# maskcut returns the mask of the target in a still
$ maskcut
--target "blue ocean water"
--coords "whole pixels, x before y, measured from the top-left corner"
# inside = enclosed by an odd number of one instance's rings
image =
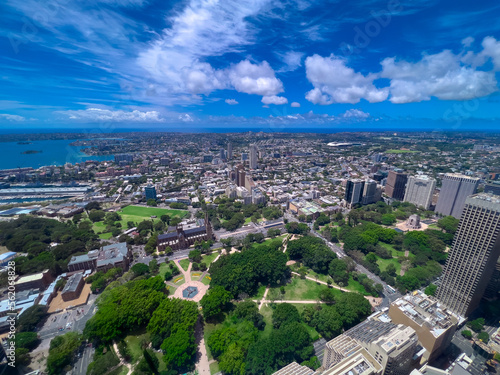
[[[68,163],[74,164],[88,160],[95,160],[100,161],[111,160],[115,157],[113,155],[97,156],[89,156],[81,152],[82,146],[69,146],[74,140],[43,140],[41,141],[32,141],[31,144],[19,144],[16,142],[0,142],[0,169],[7,169],[29,167],[38,168],[42,166],[54,165],[59,166]],[[29,150],[43,151],[41,153],[29,154],[22,153]]]

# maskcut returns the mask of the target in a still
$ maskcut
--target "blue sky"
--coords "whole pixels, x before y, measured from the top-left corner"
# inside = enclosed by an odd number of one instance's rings
[[[115,0],[5,0],[0,6],[2,21],[0,25],[0,128],[82,127],[91,124],[118,124],[137,128],[146,126],[200,128],[213,126],[244,127],[253,124],[279,129],[296,126],[353,127],[383,128],[389,125],[415,130],[428,124],[434,129],[496,128],[500,122],[499,88],[500,54],[500,4],[496,1],[402,0],[310,1],[304,0],[274,1],[270,0],[240,1],[195,0],[179,1]]]

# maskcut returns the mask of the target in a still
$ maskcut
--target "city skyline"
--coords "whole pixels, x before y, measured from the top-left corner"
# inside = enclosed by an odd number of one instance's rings
[[[405,129],[424,128],[433,130],[494,129],[500,116],[497,79],[500,66],[499,5],[491,1],[458,5],[449,1],[363,1],[356,4],[260,1],[241,6],[228,1],[214,2],[195,0],[165,4],[157,1],[125,0],[86,3],[56,1],[48,7],[36,0],[10,1],[3,5],[2,46],[3,87],[0,98],[0,126],[5,129],[20,128],[84,127],[90,124],[119,124],[126,128],[152,127],[201,129],[213,127],[247,128],[253,127],[271,131],[295,129],[306,124],[333,130],[340,128]]]

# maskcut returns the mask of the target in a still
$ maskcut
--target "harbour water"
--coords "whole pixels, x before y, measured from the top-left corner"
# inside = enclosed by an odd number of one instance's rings
[[[78,146],[69,146],[74,140],[45,140],[41,141],[32,141],[28,144],[24,143],[10,142],[0,142],[0,149],[1,153],[0,162],[0,169],[8,169],[29,167],[38,168],[42,166],[53,165],[59,166],[68,163],[73,164],[89,160],[104,161],[113,159],[114,155],[94,156],[89,156],[80,151],[84,147]],[[35,153],[26,153],[26,151],[38,151]]]

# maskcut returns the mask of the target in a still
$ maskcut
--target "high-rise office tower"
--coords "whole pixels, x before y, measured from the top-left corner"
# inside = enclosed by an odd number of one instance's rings
[[[484,296],[485,299],[493,299],[499,297],[500,297],[500,257],[499,257],[495,265],[494,270],[485,291]]]
[[[347,180],[346,186],[345,197],[346,202],[350,205],[353,205],[358,203],[362,203],[363,192],[365,181],[361,180]]]
[[[221,160],[225,160],[226,158],[225,151],[222,147],[222,149],[220,149],[220,158]]]
[[[445,266],[442,280],[436,294],[441,303],[457,314],[466,317],[477,307],[491,278],[497,260],[500,255],[500,196],[482,193],[468,197],[465,202],[465,206]]]
[[[425,175],[420,175],[416,176],[410,176],[407,183],[405,192],[404,201],[412,203],[419,207],[422,207],[427,210],[430,206],[432,202],[432,198],[435,188],[436,184],[436,180]]]
[[[250,158],[249,163],[250,169],[257,169],[257,164],[258,154],[257,156],[258,151],[256,145],[251,145],[250,148]]]
[[[368,180],[364,182],[364,186],[362,196],[362,204],[366,205],[367,204],[375,203],[377,200],[377,185],[376,181],[372,180]]]
[[[157,198],[156,190],[154,186],[150,185],[149,185],[144,188],[146,201],[147,200],[152,199],[156,200]]]
[[[390,197],[399,200],[403,200],[408,177],[406,174],[399,171],[389,171],[386,184],[385,193]]]
[[[452,173],[444,174],[442,186],[436,206],[436,212],[444,216],[451,215],[458,219],[460,218],[467,197],[476,193],[479,182],[479,178],[470,177],[460,174]]]
[[[232,144],[230,141],[227,146],[227,160],[232,160],[233,156],[233,151]]]

